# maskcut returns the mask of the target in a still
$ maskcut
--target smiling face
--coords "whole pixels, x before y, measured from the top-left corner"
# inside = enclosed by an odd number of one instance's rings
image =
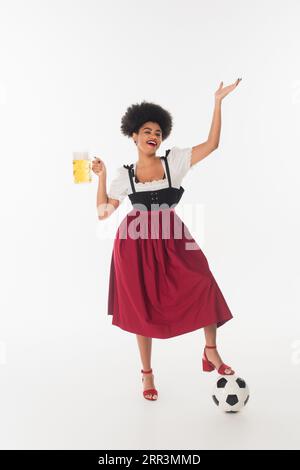
[[[148,121],[141,126],[138,133],[133,133],[133,139],[136,143],[137,147],[143,152],[147,154],[154,154],[159,147],[162,141],[162,132],[161,128],[158,123],[152,122],[153,121]],[[156,145],[147,143],[152,140]]]

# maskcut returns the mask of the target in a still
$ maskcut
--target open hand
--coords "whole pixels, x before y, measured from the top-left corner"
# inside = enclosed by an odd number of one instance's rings
[[[243,78],[238,78],[234,83],[223,88],[223,82],[222,80],[218,89],[215,93],[215,99],[220,101],[228,94],[237,87],[237,86],[242,79]]]

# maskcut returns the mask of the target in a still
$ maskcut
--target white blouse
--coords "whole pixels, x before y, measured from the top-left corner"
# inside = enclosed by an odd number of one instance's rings
[[[168,160],[172,187],[180,188],[183,179],[190,169],[194,169],[195,165],[191,165],[191,160],[192,148],[190,147],[181,149],[175,146],[176,147],[172,147],[167,157]],[[116,172],[110,184],[110,186],[107,197],[119,200],[120,204],[126,196],[132,193],[128,170],[122,166],[117,168]],[[134,177],[133,179],[136,191],[147,191],[158,190],[169,186],[164,159],[161,160],[165,171],[165,178],[148,182],[140,182],[136,183]],[[134,164],[134,174],[136,174],[136,169],[137,161]]]

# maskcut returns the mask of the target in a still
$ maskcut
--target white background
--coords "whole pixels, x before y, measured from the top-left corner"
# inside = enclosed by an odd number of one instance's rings
[[[0,447],[7,449],[282,449],[299,448],[300,380],[299,154],[300,78],[299,55],[299,1],[137,1],[56,0],[0,1],[1,242],[0,409]],[[123,215],[132,208],[127,197],[112,218],[102,222],[97,220],[96,203],[97,178],[94,174],[92,184],[73,184],[72,151],[87,151],[102,157],[108,169],[108,183],[116,167],[137,160],[136,146],[120,132],[121,118],[129,105],[146,100],[160,104],[171,112],[175,121],[172,133],[159,150],[159,155],[172,146],[187,147],[202,143],[208,136],[213,111],[214,93],[222,80],[225,86],[242,77],[240,85],[223,100],[220,147],[201,162],[184,179],[185,194],[176,210],[180,215],[189,205],[197,214],[188,225],[205,253],[213,273],[235,317],[218,331],[218,344],[223,360],[231,365],[249,384],[251,397],[243,412],[231,416],[221,413],[210,397],[217,375],[201,372],[201,356],[204,343],[203,329],[166,340],[154,339],[152,366],[160,396],[158,402],[148,402],[142,397],[141,366],[135,335],[113,326],[107,312],[108,279],[114,232]]]

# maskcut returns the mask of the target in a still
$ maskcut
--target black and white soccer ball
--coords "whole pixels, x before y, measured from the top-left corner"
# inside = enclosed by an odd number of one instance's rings
[[[235,413],[241,411],[247,403],[249,399],[249,388],[244,379],[241,378],[234,374],[232,375],[228,375],[218,378],[213,390],[212,397],[214,402],[219,408],[221,410],[228,413]]]

